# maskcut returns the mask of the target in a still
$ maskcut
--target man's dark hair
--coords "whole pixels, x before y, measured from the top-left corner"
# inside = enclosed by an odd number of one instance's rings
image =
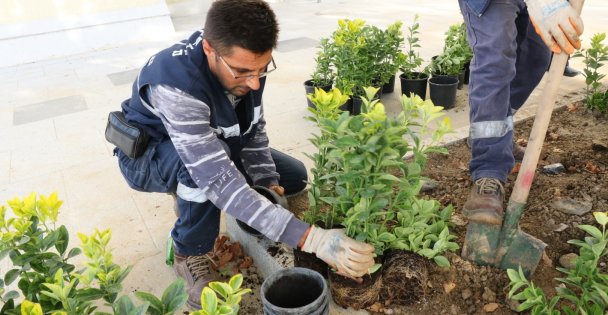
[[[264,53],[276,47],[279,29],[275,14],[267,3],[262,0],[219,0],[213,2],[207,14],[205,23],[203,36],[220,55],[225,54],[230,54],[232,46],[237,46],[255,53]]]

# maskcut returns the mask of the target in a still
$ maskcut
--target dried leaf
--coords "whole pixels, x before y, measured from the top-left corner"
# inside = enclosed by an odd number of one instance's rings
[[[521,163],[516,163],[513,168],[511,172],[513,174],[517,174],[519,171],[521,167]]]
[[[460,161],[459,160],[458,167],[458,168],[464,171],[468,171],[469,170],[467,166],[466,166],[464,162]]]
[[[245,269],[249,268],[253,264],[253,260],[252,257],[248,256],[245,256],[238,266],[241,269]]]
[[[576,103],[573,103],[566,106],[567,107],[567,111],[570,112],[576,112],[578,109],[578,107]]]
[[[601,172],[600,168],[596,165],[591,162],[589,162],[585,165],[585,169],[591,173],[597,174]]]
[[[227,264],[229,262],[233,260],[233,255],[229,252],[224,252],[219,255],[218,256],[218,268],[220,268]]]
[[[527,139],[519,138],[515,141],[516,143],[517,144],[521,146],[525,146],[523,147],[527,146],[528,141]]]

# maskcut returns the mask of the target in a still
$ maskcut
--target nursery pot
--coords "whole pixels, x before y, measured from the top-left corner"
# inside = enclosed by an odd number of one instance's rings
[[[469,84],[470,72],[470,61],[464,64],[464,84]]]
[[[277,204],[281,206],[286,209],[288,208],[287,198],[279,195],[274,191],[268,188],[261,186],[257,186],[252,186],[252,188],[272,202],[273,204]],[[244,231],[251,235],[258,236],[262,236],[263,234],[259,232],[250,226],[243,222],[237,219],[236,222],[239,227]]]
[[[390,77],[390,80],[381,87],[381,91],[383,94],[386,93],[391,93],[394,91],[395,81],[395,75],[394,75]]]
[[[358,96],[352,96],[347,100],[348,101],[341,106],[340,105],[340,109],[344,111],[348,111],[351,115],[357,115],[361,113],[361,111],[362,99]]]
[[[428,79],[428,75],[423,73],[413,72],[413,79],[408,79],[403,73],[400,75],[401,89],[402,94],[409,97],[413,93],[425,100],[426,98],[427,85]]]
[[[449,109],[454,107],[456,99],[456,95],[458,82],[458,78],[447,76],[443,76],[434,76],[429,79],[430,92],[430,96],[432,101],[435,105],[444,107],[445,109]]]
[[[263,281],[261,288],[261,295],[263,306],[263,311],[265,315],[322,315],[329,314],[329,300],[330,296],[327,284],[322,276],[318,273],[310,269],[294,267],[280,270]]]
[[[314,85],[312,80],[305,80],[304,85],[306,95],[310,94],[314,94],[315,89],[317,86]],[[332,89],[332,85],[328,83],[328,85],[318,87],[319,88],[323,89],[324,91],[328,92]],[[308,107],[314,108],[315,106],[306,96]]]
[[[457,89],[460,90],[462,89],[464,85],[465,73],[465,69],[463,68],[460,73],[459,73],[457,77],[459,82],[458,81]]]

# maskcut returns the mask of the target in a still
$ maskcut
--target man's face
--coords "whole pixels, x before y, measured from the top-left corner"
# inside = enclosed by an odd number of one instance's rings
[[[212,72],[218,79],[224,88],[233,95],[239,97],[244,95],[252,90],[256,90],[260,88],[260,80],[259,75],[266,72],[272,62],[272,51],[270,50],[261,54],[254,53],[240,47],[234,46],[230,54],[221,55],[203,39],[203,49],[208,58],[209,66]]]

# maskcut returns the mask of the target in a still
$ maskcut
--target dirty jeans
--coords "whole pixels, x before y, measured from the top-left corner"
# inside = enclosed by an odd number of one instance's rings
[[[143,155],[136,159],[131,159],[116,148],[114,153],[118,156],[120,170],[130,187],[139,191],[149,192],[170,193],[176,192],[178,182],[192,188],[197,188],[196,184],[192,179],[183,163],[179,157],[171,141],[167,139],[161,142],[152,142]],[[179,216],[171,233],[175,246],[175,251],[183,255],[202,255],[212,249],[215,240],[219,233],[220,211],[216,206],[209,201],[201,203],[187,201],[177,196],[177,202]],[[302,162],[276,150],[270,149],[277,171],[280,175],[279,184],[285,188],[285,194],[289,195],[303,190],[306,185],[307,175],[306,170]],[[251,186],[251,181],[240,161],[233,161]]]
[[[523,0],[492,0],[486,10],[480,15],[475,13],[467,4],[466,0],[458,0],[467,28],[467,38],[474,54],[470,67],[469,99],[470,113],[470,136],[472,151],[472,158],[469,164],[469,169],[474,180],[485,177],[494,178],[506,182],[508,174],[514,165],[514,159],[512,154],[513,138],[513,121],[512,116],[524,103],[542,78],[549,64],[550,52],[535,31],[529,18],[526,6]]]

